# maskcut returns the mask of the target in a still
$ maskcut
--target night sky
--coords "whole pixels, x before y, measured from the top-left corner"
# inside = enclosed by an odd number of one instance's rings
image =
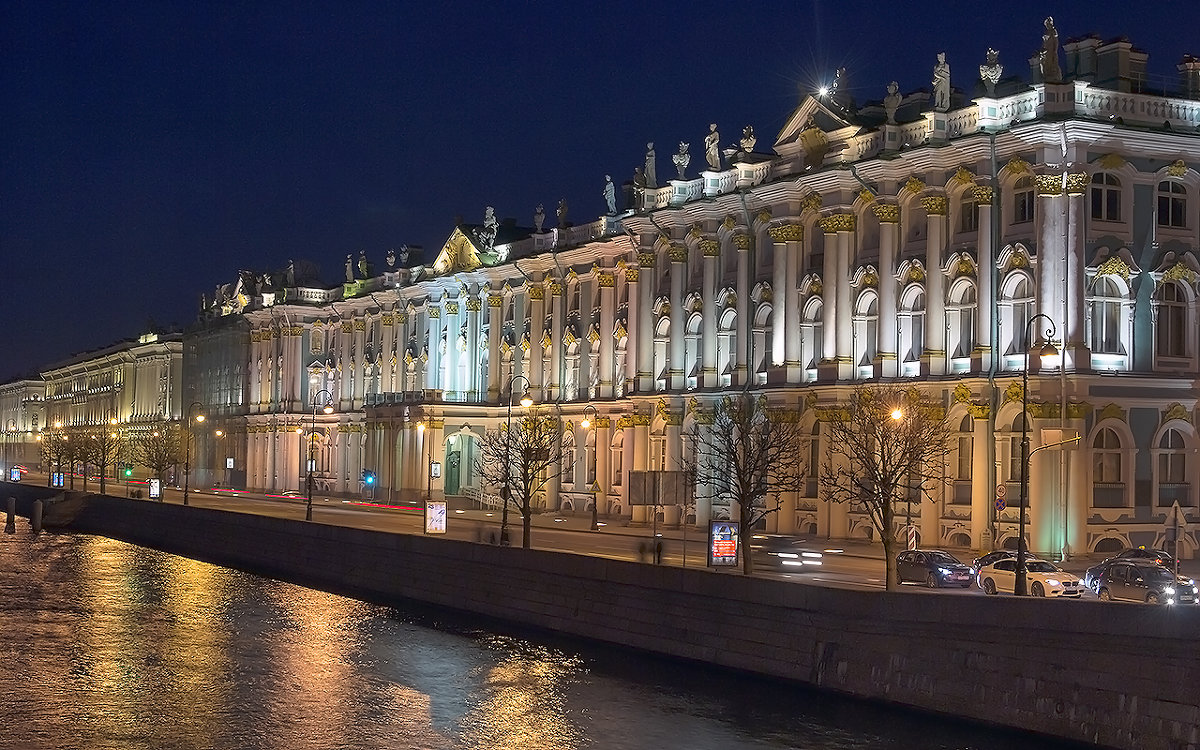
[[[655,141],[660,180],[675,173],[669,159],[682,139],[691,143],[693,177],[703,160],[702,139],[717,122],[723,147],[736,141],[744,124],[754,125],[763,152],[804,95],[845,66],[856,101],[879,100],[893,78],[905,93],[928,87],[937,52],[946,51],[954,87],[971,91],[988,46],[999,49],[1006,74],[1028,75],[1028,58],[1040,46],[1043,17],[1053,14],[1062,41],[1094,31],[1105,39],[1123,35],[1150,54],[1150,73],[1173,81],[1183,53],[1200,54],[1200,2],[1054,2],[833,3],[793,2],[420,3],[416,2],[66,2],[10,0],[0,3],[0,94],[3,98],[0,243],[6,293],[0,381],[35,373],[69,357],[137,336],[151,325],[183,327],[195,320],[200,296],[236,279],[237,270],[275,271],[292,259],[316,262],[329,285],[341,282],[345,255],[363,250],[378,265],[389,248],[415,244],[436,253],[459,218],[477,224],[488,204],[527,227],[539,201],[554,225],[554,206],[565,197],[573,224],[591,221],[604,212],[604,174],[620,185],[642,164],[646,141]]]

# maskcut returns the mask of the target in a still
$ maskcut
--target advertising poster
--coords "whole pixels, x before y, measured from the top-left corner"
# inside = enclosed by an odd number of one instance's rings
[[[54,488],[65,488],[65,473],[61,472],[53,472],[51,475],[51,486]]]
[[[159,499],[161,496],[161,480],[154,478],[148,479],[149,495],[149,499]]]
[[[738,563],[738,556],[740,545],[740,537],[738,523],[726,520],[710,520],[708,559],[708,566],[713,567],[736,567]]]
[[[425,512],[425,533],[430,534],[442,534],[446,533],[446,524],[447,520],[446,505],[445,501],[437,501],[431,500],[426,503]]]
[[[9,482],[21,482],[21,470],[17,467],[11,467],[10,470]]]

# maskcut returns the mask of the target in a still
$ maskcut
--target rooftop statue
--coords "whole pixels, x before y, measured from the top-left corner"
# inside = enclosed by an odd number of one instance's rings
[[[360,250],[358,262],[358,266],[361,278],[366,279],[370,277],[369,272],[369,265],[365,250]]]
[[[934,97],[934,109],[945,113],[950,107],[950,67],[946,61],[946,52],[938,52],[937,57],[937,63],[934,68],[932,82]]]
[[[756,137],[752,125],[747,125],[743,129],[741,139],[739,144],[742,151],[748,153],[752,153],[756,143]]]
[[[558,220],[558,226],[561,230],[567,228],[567,217],[568,207],[565,198],[561,198],[557,207],[556,212]]]
[[[721,168],[721,159],[719,151],[719,136],[716,123],[710,124],[710,133],[704,138],[705,152],[705,156],[710,170],[718,172]],[[679,179],[683,178],[682,171]]]
[[[985,64],[979,66],[980,77],[984,81],[988,98],[994,98],[995,94],[995,86],[1001,76],[1003,71],[1003,67],[998,60],[998,52],[990,47],[987,51]]]
[[[348,284],[354,281],[354,266],[352,254],[348,254],[345,263],[345,279]]]
[[[487,250],[491,250],[494,246],[495,241],[498,230],[498,222],[494,214],[494,207],[488,205],[485,209],[485,215],[482,227],[475,230],[475,235]]]
[[[616,206],[616,193],[615,186],[610,175],[605,175],[605,184],[603,193],[607,206],[607,212],[609,216],[616,215],[617,211]]]
[[[688,152],[689,144],[685,142],[680,142],[679,147],[679,152],[672,156],[672,160],[676,166],[678,171],[678,180],[685,180],[685,171],[690,162],[690,155]]]
[[[643,172],[647,188],[657,188],[655,161],[656,158],[653,141],[647,144],[647,152],[645,158],[645,167]]]
[[[288,265],[285,274],[285,288],[295,288],[295,265],[294,260],[289,259]]]
[[[543,234],[543,225],[545,220],[544,205],[539,203],[536,208],[533,219],[536,233]]]
[[[395,269],[396,259],[396,255],[394,249],[389,249],[385,257],[386,262],[389,270]]]
[[[1058,57],[1058,34],[1052,17],[1047,17],[1044,22],[1045,32],[1043,36],[1042,48],[1039,53],[1039,58],[1043,82],[1061,82],[1062,78]]]
[[[888,94],[884,97],[883,102],[884,107],[887,118],[887,124],[892,125],[897,124],[895,116],[903,98],[898,92],[898,82],[892,81],[887,88]]]

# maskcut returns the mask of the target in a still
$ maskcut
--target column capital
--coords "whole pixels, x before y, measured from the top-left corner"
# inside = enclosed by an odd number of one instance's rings
[[[928,216],[946,216],[948,213],[948,199],[944,196],[925,196],[920,199],[921,204]]]
[[[824,233],[847,232],[854,231],[856,227],[856,215],[849,213],[839,213],[824,217],[818,221]]]
[[[900,219],[900,210],[898,205],[881,203],[875,202],[871,207],[878,219],[882,223],[898,223]]]
[[[768,230],[770,235],[774,241],[778,242],[797,241],[803,241],[804,227],[800,224],[786,224],[772,227]]]

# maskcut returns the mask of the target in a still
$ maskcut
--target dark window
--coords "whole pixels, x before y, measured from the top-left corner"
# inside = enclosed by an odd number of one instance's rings
[[[1158,207],[1157,224],[1164,227],[1179,228],[1186,228],[1187,191],[1185,187],[1177,182],[1166,180],[1159,183],[1158,188]]]
[[[1091,218],[1095,220],[1117,222],[1121,221],[1121,185],[1118,178],[1110,174],[1101,172],[1094,175],[1091,182]]]

